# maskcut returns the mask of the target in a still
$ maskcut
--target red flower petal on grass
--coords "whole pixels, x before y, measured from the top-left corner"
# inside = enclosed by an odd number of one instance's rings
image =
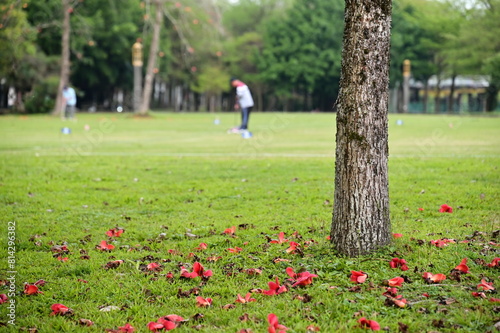
[[[468,266],[466,265],[467,261],[467,258],[464,258],[459,265],[455,267],[452,271],[454,270],[464,274],[469,273],[470,273]]]
[[[407,265],[407,264],[406,260],[397,258],[393,258],[389,263],[391,268],[398,268],[398,267],[403,271],[405,271],[409,269]]]
[[[135,328],[128,323],[121,327],[118,327],[118,332],[121,333],[131,333],[135,332]]]
[[[287,331],[289,329],[285,326],[280,324],[279,323],[277,316],[274,314],[272,313],[268,315],[268,321],[269,325],[268,329],[268,333],[286,333],[286,329]]]
[[[256,299],[255,298],[251,298],[252,293],[247,293],[244,298],[239,294],[238,293],[237,298],[235,302],[244,304],[247,303],[256,301]]]
[[[262,270],[257,268],[248,268],[250,269],[245,269],[244,272],[249,275],[260,275],[262,274]]]
[[[27,284],[27,282],[24,286],[24,294],[28,295],[43,294],[43,292],[39,291],[39,288],[34,284]]]
[[[196,299],[197,303],[196,306],[201,307],[208,307],[212,305],[212,298],[204,298],[200,296],[197,296]]]
[[[200,243],[198,247],[195,248],[195,250],[202,251],[207,249],[208,247],[209,246],[205,243]]]
[[[72,312],[72,310],[64,305],[59,303],[56,303],[51,306],[52,313],[49,315],[64,315]]]
[[[478,290],[489,291],[491,291],[495,290],[495,289],[492,282],[487,282],[483,279],[482,279],[480,284],[477,285]]]
[[[446,276],[443,274],[433,274],[429,272],[425,272],[422,276],[427,283],[437,283],[441,282],[446,279]]]
[[[299,249],[300,248],[300,244],[292,241],[289,242],[290,246],[286,251],[287,253],[292,254],[296,253]]]
[[[147,325],[148,329],[153,332],[158,332],[158,331],[163,329],[164,327],[164,325],[156,322],[149,322]]]
[[[225,234],[230,235],[234,235],[236,230],[236,226],[231,226],[233,227],[227,228],[222,232]]]
[[[359,327],[376,331],[380,330],[380,326],[379,323],[373,320],[369,320],[364,317],[363,317],[359,319],[358,322],[360,325]]]
[[[392,287],[388,287],[384,293],[381,295],[388,297],[396,297],[397,295],[398,290],[397,289]]]
[[[491,263],[487,264],[488,267],[500,267],[500,258],[494,258]]]
[[[272,243],[274,243],[281,244],[289,242],[289,240],[287,239],[285,239],[285,234],[284,232],[280,232],[278,235],[278,240],[273,239],[269,242]]]
[[[387,280],[388,285],[391,287],[395,287],[402,286],[404,279],[401,277],[397,277]]]
[[[236,248],[228,248],[227,250],[232,253],[238,253],[242,251],[243,251],[243,249],[239,247],[234,247]]]
[[[453,208],[450,206],[446,204],[445,204],[441,205],[441,206],[439,210],[439,212],[444,213],[451,213],[453,212]]]
[[[350,281],[356,283],[360,284],[365,282],[368,276],[368,274],[362,271],[351,271]]]
[[[121,235],[124,231],[124,229],[118,228],[115,228],[108,230],[106,233],[107,236],[112,237],[120,237]]]
[[[206,278],[206,279],[212,276],[212,271],[210,270],[205,270],[203,266],[199,262],[195,262],[193,265],[193,271],[190,273],[186,268],[182,266],[181,269],[181,277],[186,278],[194,278],[199,277]]]
[[[110,251],[114,249],[115,247],[114,245],[110,244],[109,244],[104,240],[102,241],[101,241],[99,245],[96,246],[97,251],[98,250],[105,251]]]
[[[8,301],[9,298],[8,298],[6,294],[0,294],[0,304],[2,304]]]
[[[392,236],[393,234],[393,238],[399,238],[403,237],[403,234],[399,233],[393,233]]]
[[[162,271],[162,268],[158,263],[154,262],[152,263],[151,263],[146,266],[147,270],[151,271],[155,271],[158,272]]]
[[[473,297],[482,298],[487,298],[486,294],[483,292],[473,292],[471,293]]]
[[[283,285],[281,285],[280,286],[278,277],[276,277],[274,282],[272,281],[268,282],[269,290],[263,290],[262,292],[263,294],[272,296],[273,295],[277,295],[285,292],[289,290]]]
[[[492,302],[500,302],[500,298],[490,298],[489,301]]]
[[[455,240],[443,238],[443,239],[436,240],[432,240],[429,242],[431,245],[435,245],[437,247],[442,248],[446,246],[448,246],[449,243],[456,243]]]
[[[306,271],[298,273],[295,273],[292,267],[287,267],[286,272],[291,278],[292,279],[288,279],[293,282],[292,288],[293,287],[300,286],[304,286],[308,285],[312,283],[312,278],[317,277],[319,276],[315,274],[311,274],[310,272]]]
[[[57,260],[62,262],[66,262],[70,259],[67,257],[63,257],[59,256],[58,255]]]

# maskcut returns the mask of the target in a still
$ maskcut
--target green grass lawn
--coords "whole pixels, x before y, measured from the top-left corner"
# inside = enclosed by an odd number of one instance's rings
[[[268,332],[267,314],[274,313],[290,332],[308,332],[320,327],[321,332],[362,332],[357,321],[364,316],[392,332],[491,332],[500,317],[499,295],[491,291],[484,293],[485,298],[472,296],[483,279],[498,289],[499,268],[485,266],[500,255],[498,232],[500,225],[500,117],[389,115],[391,220],[393,233],[404,234],[391,245],[368,257],[352,259],[336,257],[327,239],[331,221],[334,185],[335,114],[253,113],[250,124],[253,136],[250,140],[225,131],[238,123],[237,114],[188,114],[156,113],[148,118],[136,118],[126,114],[80,114],[77,122],[65,122],[49,116],[0,116],[0,213],[2,217],[0,294],[15,293],[15,325],[9,324],[9,300],[0,306],[1,331],[52,332],[104,332],[130,323],[139,332],[149,332],[147,324],[172,313],[190,319],[174,330],[181,332],[240,332]],[[271,296],[257,292],[277,277],[282,284],[288,280],[287,267],[316,274],[311,284]],[[404,308],[387,305],[384,281],[400,276],[406,279],[397,292],[408,301]],[[182,265],[190,272],[197,261],[214,274],[206,281],[180,278]],[[301,253],[286,253],[289,244],[269,243],[283,231],[286,238],[300,244]],[[51,316],[51,304],[60,303],[72,309],[72,316]],[[446,274],[447,280],[429,285],[421,276],[425,272]],[[24,283],[32,284],[42,278],[46,283],[37,287],[44,294],[24,295]],[[351,271],[368,272],[367,282],[358,285],[350,281]],[[408,261],[408,271],[390,268],[389,261],[396,257]],[[466,257],[470,273],[458,275],[449,273]],[[15,234],[15,263],[9,258],[9,226]],[[256,301],[243,304],[235,302],[237,295],[251,292]],[[213,299],[211,307],[197,307],[196,296]],[[96,247],[103,239],[116,247],[110,251],[97,251]],[[116,226],[125,230],[120,237],[109,238],[105,233]],[[431,244],[430,240],[453,239],[442,248]],[[443,203],[453,207],[452,214],[437,212]],[[58,259],[55,250],[64,244],[69,250]],[[123,259],[121,266],[107,269],[106,263]],[[148,271],[147,264],[160,263],[161,271]],[[263,271],[260,275],[248,275],[247,270],[253,268]],[[223,234],[225,229],[236,226],[235,235]],[[92,320],[92,326],[79,325],[80,319]],[[106,312],[100,309],[116,305],[117,310]],[[71,134],[62,134],[62,127],[71,128]],[[235,254],[227,249],[243,249]],[[196,249],[206,242],[207,249]],[[13,274],[16,284],[8,283]],[[221,125],[213,124],[217,116]]]

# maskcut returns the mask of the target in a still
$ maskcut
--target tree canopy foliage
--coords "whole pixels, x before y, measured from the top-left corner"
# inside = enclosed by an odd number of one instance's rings
[[[332,110],[337,96],[340,74],[340,59],[342,48],[344,0],[162,0],[164,17],[156,63],[154,67],[155,79],[152,107],[163,109],[189,110],[227,108],[232,104],[220,102],[230,96],[229,76],[237,76],[248,84],[256,97],[256,108],[262,110]],[[500,31],[500,0],[473,1],[402,0],[394,3],[393,16],[390,83],[392,87],[402,80],[401,67],[404,59],[412,60],[412,77],[425,83],[432,75],[441,79],[464,75],[486,75],[490,80],[488,109],[495,109],[500,82],[500,43],[497,36]],[[131,106],[133,71],[131,61],[131,45],[140,37],[144,44],[145,72],[154,23],[154,7],[151,0],[71,0],[70,79],[78,94],[80,108],[112,109],[118,103],[117,98],[121,93],[124,107]],[[18,94],[16,108],[30,112],[49,112],[57,92],[61,52],[62,0],[6,0],[0,7],[0,75],[2,86],[0,107],[4,106],[7,87],[14,87]]]

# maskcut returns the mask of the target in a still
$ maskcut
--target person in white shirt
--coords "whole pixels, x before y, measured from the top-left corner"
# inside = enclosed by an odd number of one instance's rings
[[[254,105],[254,103],[251,92],[247,85],[243,82],[235,78],[231,78],[231,85],[236,88],[236,98],[235,109],[241,109],[241,116],[242,120],[241,125],[236,130],[243,131],[248,131],[248,125],[250,113]]]
[[[76,105],[77,100],[75,90],[71,87],[67,85],[65,85],[63,89],[63,97],[65,104],[65,111],[63,116],[63,120],[65,118],[72,119],[74,118]]]

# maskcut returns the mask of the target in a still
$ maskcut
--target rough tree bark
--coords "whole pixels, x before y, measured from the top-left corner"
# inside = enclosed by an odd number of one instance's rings
[[[149,52],[148,62],[146,71],[145,75],[143,93],[141,105],[137,113],[141,115],[146,115],[149,110],[152,92],[153,85],[154,71],[156,65],[156,61],[159,48],[160,37],[160,33],[163,20],[163,0],[154,0],[155,8],[155,20],[153,26],[153,34]]]
[[[64,108],[64,103],[62,93],[64,85],[69,83],[70,67],[70,30],[71,32],[70,17],[71,13],[70,0],[62,0],[63,14],[62,34],[61,47],[62,48],[61,55],[60,80],[59,82],[56,100],[54,108],[52,115],[58,116],[60,115],[64,115],[63,106]]]
[[[389,208],[388,179],[388,94],[390,50],[390,33],[392,0],[366,0],[362,1],[346,0],[340,88],[337,104],[337,122],[334,209],[331,232],[331,239],[337,251],[341,254],[353,257],[369,253],[381,246],[389,244],[391,239]]]

